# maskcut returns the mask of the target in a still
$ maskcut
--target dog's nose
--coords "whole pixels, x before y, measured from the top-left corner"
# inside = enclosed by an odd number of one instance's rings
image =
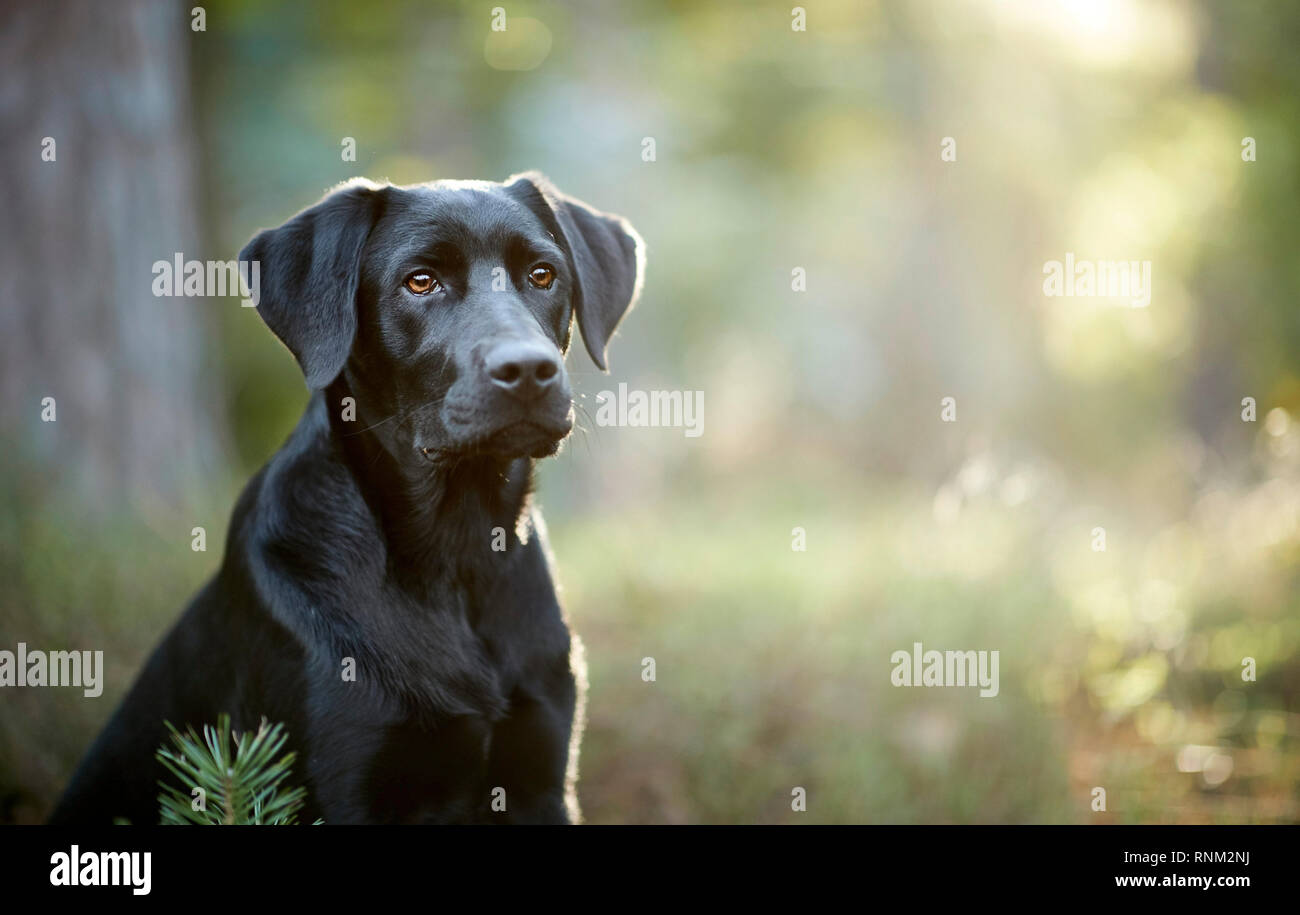
[[[530,400],[540,396],[548,390],[560,376],[560,362],[552,349],[537,343],[525,342],[510,342],[499,344],[489,351],[485,358],[485,368],[494,385],[520,400]]]

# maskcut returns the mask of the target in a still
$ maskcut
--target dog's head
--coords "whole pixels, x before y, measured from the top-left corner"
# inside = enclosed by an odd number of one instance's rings
[[[608,340],[639,294],[644,262],[642,241],[629,224],[560,194],[540,175],[529,173],[504,182],[438,182],[404,188],[352,181],[280,227],[260,232],[240,253],[240,260],[260,262],[259,313],[297,359],[311,389],[327,388],[341,374],[356,401],[358,428],[369,428],[398,459],[444,460],[475,454],[515,457],[553,454],[573,425],[572,393],[563,363],[575,318],[593,361],[604,370]]]

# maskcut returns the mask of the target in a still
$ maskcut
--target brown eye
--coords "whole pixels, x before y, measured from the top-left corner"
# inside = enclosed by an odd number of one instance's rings
[[[405,287],[414,294],[419,295],[425,295],[432,291],[438,284],[436,279],[430,274],[426,272],[418,272],[408,277],[404,282]]]
[[[551,266],[544,264],[540,264],[532,269],[529,274],[529,281],[535,286],[539,288],[546,289],[552,285],[555,275],[554,270]]]

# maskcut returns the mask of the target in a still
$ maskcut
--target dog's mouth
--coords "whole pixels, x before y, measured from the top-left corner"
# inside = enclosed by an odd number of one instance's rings
[[[536,458],[551,456],[558,451],[560,445],[572,430],[573,422],[570,415],[562,422],[544,422],[533,419],[519,420],[499,427],[487,433],[469,436],[449,447],[439,448],[424,447],[419,450],[428,461],[435,462],[449,458],[482,455],[509,458],[529,457]]]
[[[529,420],[524,420],[500,428],[484,439],[479,446],[480,450],[506,457],[544,457],[554,454],[563,440],[571,432],[572,424],[545,424]]]

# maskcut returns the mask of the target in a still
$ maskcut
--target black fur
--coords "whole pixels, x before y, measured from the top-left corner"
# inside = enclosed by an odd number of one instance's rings
[[[533,459],[553,453],[572,426],[572,397],[562,362],[575,316],[592,357],[602,368],[609,338],[638,293],[643,261],[640,239],[626,223],[563,197],[536,174],[501,183],[445,182],[403,188],[354,182],[277,228],[258,233],[240,257],[261,262],[260,314],[298,360],[313,393],[305,414],[286,443],[250,482],[235,508],[222,567],[163,641],[77,771],[50,822],[157,822],[160,768],[153,755],[165,738],[164,720],[197,727],[228,711],[238,729],[254,729],[262,717],[285,723],[298,756],[293,780],[310,790],[304,819],[340,823],[407,822],[564,822],[578,819],[574,787],[583,672],[554,591],[540,518],[529,502]],[[439,288],[419,296],[403,283],[421,272],[438,278]],[[529,280],[539,263],[554,270],[549,289]],[[491,811],[492,790],[504,787],[506,812]],[[356,682],[343,681],[344,658],[355,659]]]

